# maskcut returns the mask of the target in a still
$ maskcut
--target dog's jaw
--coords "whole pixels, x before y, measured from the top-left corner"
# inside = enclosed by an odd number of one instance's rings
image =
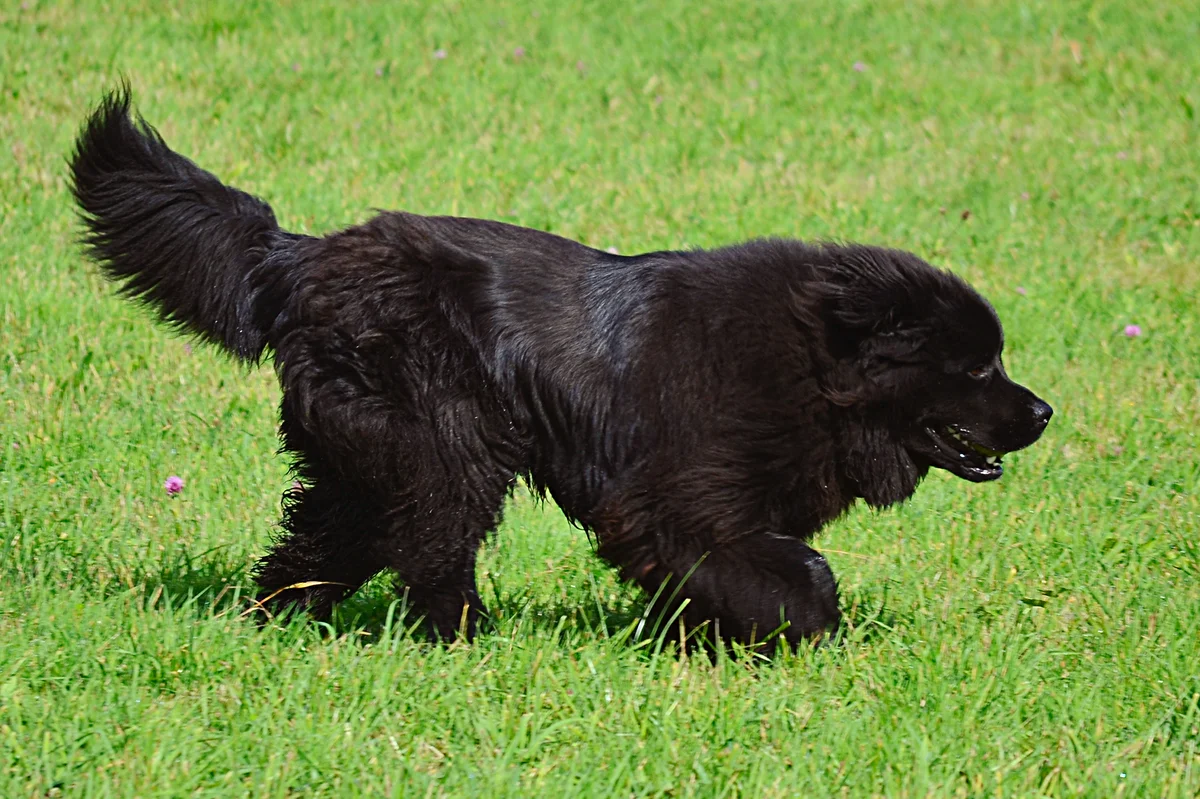
[[[845,472],[856,486],[858,495],[872,507],[883,508],[905,501],[913,494],[928,470],[928,465],[917,461],[905,446],[894,438],[892,432],[882,425],[864,426],[854,432],[854,439],[846,449]]]
[[[927,427],[924,432],[933,446],[933,452],[930,456],[934,465],[964,479],[974,482],[986,482],[998,479],[1003,475],[1002,452],[991,450],[973,441],[965,430],[954,425],[945,425],[940,428]]]

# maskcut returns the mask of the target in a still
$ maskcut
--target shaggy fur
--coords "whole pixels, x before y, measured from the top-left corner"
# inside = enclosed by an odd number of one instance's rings
[[[476,554],[519,476],[596,537],[599,554],[693,627],[712,620],[723,639],[758,641],[777,629],[790,641],[823,634],[839,621],[836,584],[826,561],[804,542],[858,499],[881,507],[907,499],[932,465],[976,481],[1000,476],[999,455],[1035,442],[1050,417],[1050,407],[1003,373],[1001,327],[992,307],[961,280],[901,251],[767,239],[715,250],[616,256],[549,234],[490,221],[391,212],[322,239],[283,232],[266,203],[228,186],[175,152],[144,122],[130,119],[128,90],[106,97],[82,130],[71,163],[74,194],[86,220],[89,251],[124,292],[155,308],[163,318],[252,362],[271,352],[283,391],[281,436],[303,486],[284,496],[283,534],[255,571],[263,595],[274,607],[300,606],[320,616],[382,569],[393,570],[438,637],[471,636],[483,609],[474,581]]]

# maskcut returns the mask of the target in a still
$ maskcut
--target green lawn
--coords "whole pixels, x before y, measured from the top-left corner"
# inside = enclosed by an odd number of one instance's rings
[[[928,796],[1197,796],[1200,788],[1200,293],[1200,8],[1190,1],[729,3],[703,8],[685,0],[395,3],[10,2],[0,17],[0,796]],[[767,661],[685,658],[628,635],[647,599],[618,582],[556,511],[519,494],[485,555],[480,584],[494,621],[473,645],[433,646],[407,634],[382,580],[345,605],[334,625],[259,629],[246,617],[249,567],[268,541],[288,473],[274,452],[275,379],[163,330],[145,312],[114,298],[77,249],[63,162],[84,113],[125,73],[142,110],[175,147],[227,180],[269,199],[286,227],[315,233],[364,220],[374,206],[498,218],[627,252],[726,243],[758,235],[851,239],[909,249],[965,275],[992,300],[1007,325],[1009,372],[1054,404],[1057,416],[1040,444],[1013,457],[1000,483],[973,486],[938,472],[901,509],[853,512],[818,537],[841,581],[848,626],[837,645]],[[172,473],[186,482],[174,500],[162,488]]]

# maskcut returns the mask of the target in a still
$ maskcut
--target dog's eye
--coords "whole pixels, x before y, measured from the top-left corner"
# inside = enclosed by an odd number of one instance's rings
[[[990,365],[982,365],[974,368],[967,372],[968,376],[976,380],[982,380],[990,376],[992,369]]]

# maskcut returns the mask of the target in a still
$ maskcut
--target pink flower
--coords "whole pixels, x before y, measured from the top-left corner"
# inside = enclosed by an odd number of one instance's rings
[[[164,488],[168,495],[173,497],[177,495],[182,491],[184,484],[183,480],[179,476],[173,475],[167,478],[164,483]]]
[[[861,72],[865,71],[866,67],[864,63],[860,61],[855,61],[852,67],[855,72]]]
[[[439,48],[433,52],[433,57],[438,60],[442,60],[446,59],[448,54],[445,49]]]
[[[519,59],[523,58],[526,54],[525,48],[519,46],[514,49],[513,54],[514,58]]]
[[[1017,286],[1015,290],[1020,295],[1024,296],[1028,293],[1024,286]]]
[[[1140,336],[1142,334],[1142,330],[1139,325],[1133,324],[1125,325],[1123,332],[1126,337],[1132,338]]]

